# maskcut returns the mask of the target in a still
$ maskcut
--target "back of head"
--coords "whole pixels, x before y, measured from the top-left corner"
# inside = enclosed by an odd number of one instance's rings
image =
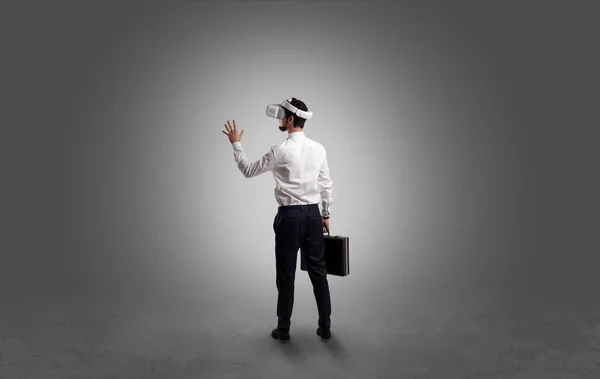
[[[285,110],[285,117],[286,119],[293,115],[294,121],[294,127],[304,128],[304,122],[305,124],[306,119],[300,117],[294,114],[290,111],[286,109]],[[304,102],[294,97],[290,102],[292,105],[299,109],[303,111],[308,111],[308,108]]]

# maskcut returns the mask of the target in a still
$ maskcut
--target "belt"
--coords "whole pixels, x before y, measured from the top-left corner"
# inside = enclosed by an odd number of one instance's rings
[[[280,206],[278,207],[278,211],[287,211],[298,210],[305,211],[303,210],[309,211],[313,209],[317,209],[318,211],[318,204],[303,204],[299,205],[288,205]]]

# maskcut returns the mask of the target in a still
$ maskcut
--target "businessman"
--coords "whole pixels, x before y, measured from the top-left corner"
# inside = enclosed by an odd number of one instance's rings
[[[234,158],[239,169],[247,179],[271,171],[276,183],[274,191],[276,200],[279,205],[273,224],[275,236],[276,284],[278,291],[277,310],[278,326],[271,333],[272,338],[289,343],[291,319],[294,299],[294,286],[298,252],[301,247],[307,264],[307,271],[312,284],[318,311],[318,323],[317,334],[324,342],[331,338],[330,324],[331,304],[324,252],[324,232],[329,232],[329,220],[332,201],[332,184],[325,149],[323,145],[307,137],[303,130],[306,119],[312,116],[305,103],[295,98],[282,102],[279,109],[279,131],[288,132],[286,141],[272,146],[258,161],[250,162],[241,146],[241,140],[244,130],[239,133],[234,119],[232,125],[228,120],[224,131],[232,145]],[[319,211],[319,201],[323,211]]]

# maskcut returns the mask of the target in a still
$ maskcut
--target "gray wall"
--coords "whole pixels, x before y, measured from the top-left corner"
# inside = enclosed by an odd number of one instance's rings
[[[412,306],[431,312],[459,309],[528,312],[554,309],[587,310],[597,307],[600,258],[600,146],[599,121],[600,12],[594,1],[550,2],[535,1],[369,2],[217,2],[195,1],[166,4],[102,2],[40,2],[7,6],[2,12],[2,233],[0,288],[4,304],[129,303],[197,302],[232,318],[260,299],[276,300],[273,221],[276,210],[271,173],[246,180],[238,170],[222,124],[233,119],[244,132],[242,146],[253,161],[286,137],[265,114],[265,106],[293,96],[305,101],[315,116],[306,123],[305,134],[326,146],[334,188],[331,234],[350,236],[351,276],[344,278],[330,277],[333,313],[381,306],[374,316],[385,317]],[[296,285],[298,293],[312,295],[307,275],[298,269]]]

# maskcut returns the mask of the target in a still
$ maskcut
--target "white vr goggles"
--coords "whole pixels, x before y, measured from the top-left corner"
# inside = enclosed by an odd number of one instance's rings
[[[297,116],[307,120],[311,118],[313,114],[310,110],[306,111],[303,111],[292,105],[290,102],[291,99],[287,99],[280,104],[271,104],[267,105],[266,111],[266,115],[273,118],[282,120],[285,116],[285,112],[284,108],[287,109]]]

